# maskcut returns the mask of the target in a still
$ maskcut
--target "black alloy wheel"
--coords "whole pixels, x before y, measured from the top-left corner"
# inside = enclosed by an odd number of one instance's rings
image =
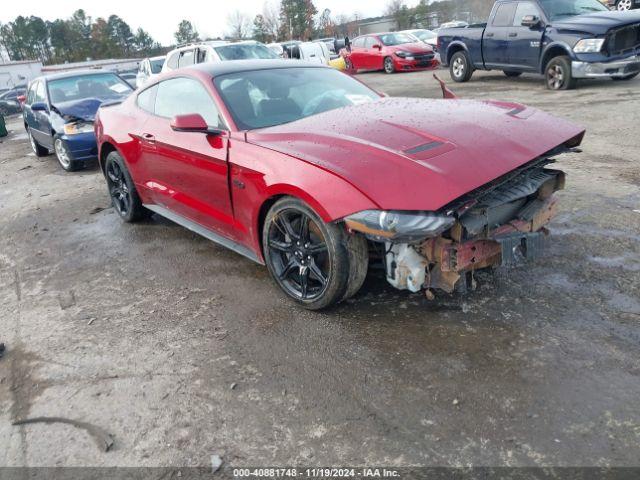
[[[325,224],[319,216],[303,202],[297,199],[286,197],[277,202],[268,212],[263,229],[263,248],[268,269],[279,287],[289,296],[306,308],[315,310],[327,307],[342,300],[347,290],[349,278],[349,258],[346,246],[347,242],[345,229],[335,224]]]
[[[134,222],[150,216],[152,212],[143,206],[131,177],[123,160],[119,154],[115,151],[108,154],[105,165],[105,174],[109,195],[112,201],[113,206],[120,217],[126,222]]]
[[[124,173],[117,162],[110,162],[107,166],[106,172],[109,191],[113,204],[120,216],[127,216],[130,211],[132,203],[131,194],[127,185]]]

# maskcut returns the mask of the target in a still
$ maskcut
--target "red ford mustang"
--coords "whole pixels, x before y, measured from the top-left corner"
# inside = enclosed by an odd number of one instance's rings
[[[115,209],[129,223],[155,212],[260,263],[265,263],[276,283],[287,295],[309,309],[321,309],[356,294],[364,281],[370,260],[384,263],[388,281],[399,289],[441,289],[449,292],[471,283],[474,270],[540,256],[547,224],[556,211],[554,192],[564,186],[564,173],[550,168],[553,157],[580,144],[585,131],[567,122],[515,103],[384,98],[352,77],[329,68],[298,62],[271,60],[225,62],[178,70],[159,78],[117,106],[102,106],[96,122],[100,162]]]

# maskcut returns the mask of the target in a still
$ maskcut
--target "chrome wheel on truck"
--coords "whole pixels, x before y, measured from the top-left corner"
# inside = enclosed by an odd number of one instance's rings
[[[463,51],[455,52],[450,61],[450,74],[453,80],[457,82],[464,82],[468,81],[471,77],[473,73],[473,69],[471,62],[467,53]]]
[[[566,90],[575,88],[576,82],[572,75],[571,68],[571,62],[568,56],[560,56],[552,59],[547,65],[545,71],[546,87],[551,90]]]

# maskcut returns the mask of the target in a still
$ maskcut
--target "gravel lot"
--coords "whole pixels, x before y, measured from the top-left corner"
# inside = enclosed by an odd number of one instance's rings
[[[382,272],[371,272],[363,291],[353,300],[324,314],[299,310],[281,296],[265,269],[160,217],[139,225],[123,225],[110,207],[104,181],[95,165],[75,174],[64,173],[53,157],[38,159],[32,154],[18,117],[8,121],[12,133],[0,143],[0,339],[8,348],[0,363],[0,466],[183,466],[208,465],[212,454],[219,454],[228,465],[253,465],[624,466],[640,466],[640,143],[638,139],[640,80],[584,82],[576,92],[547,92],[538,76],[507,79],[500,73],[482,73],[463,85],[449,85],[460,97],[513,100],[538,107],[588,127],[583,153],[564,156],[558,165],[568,173],[568,188],[561,193],[562,213],[553,223],[548,258],[529,267],[480,277],[480,289],[466,297],[442,295],[430,302],[423,295],[398,292],[385,283]],[[429,72],[389,75],[374,73],[358,75],[361,80],[393,96],[439,97],[439,88]],[[109,452],[100,451],[85,431],[63,424],[10,425],[17,419],[41,416],[65,417],[90,422],[111,432],[116,442]]]

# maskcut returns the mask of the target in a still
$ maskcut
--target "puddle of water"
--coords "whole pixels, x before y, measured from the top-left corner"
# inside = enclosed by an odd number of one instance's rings
[[[625,270],[632,271],[640,271],[640,263],[637,259],[630,255],[621,255],[623,256],[611,257],[589,257],[588,259],[592,262],[604,267],[617,268],[621,268]]]

